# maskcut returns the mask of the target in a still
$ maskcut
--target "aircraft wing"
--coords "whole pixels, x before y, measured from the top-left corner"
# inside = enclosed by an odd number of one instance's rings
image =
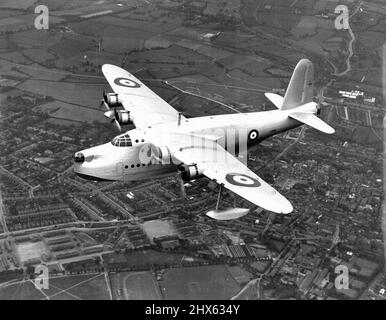
[[[289,201],[277,191],[248,168],[236,158],[215,142],[213,140],[211,144],[207,144],[205,147],[199,146],[174,147],[174,153],[172,150],[172,156],[179,161],[187,165],[197,165],[198,168],[203,170],[203,174],[207,177],[213,180],[219,184],[223,184],[226,188],[256,205],[273,212],[287,214],[293,211],[293,207]]]
[[[137,128],[144,128],[159,123],[175,121],[178,122],[178,112],[171,106],[131,74],[122,68],[108,64],[102,65],[102,71],[114,92],[118,94],[124,108],[130,112],[130,116]]]

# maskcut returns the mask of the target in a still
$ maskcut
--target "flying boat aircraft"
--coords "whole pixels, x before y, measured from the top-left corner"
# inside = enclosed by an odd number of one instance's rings
[[[282,195],[247,167],[247,152],[249,148],[272,136],[305,124],[327,134],[334,134],[334,129],[316,116],[319,112],[318,104],[313,102],[314,70],[312,62],[303,58],[295,68],[284,97],[272,92],[264,95],[276,106],[277,110],[247,113],[239,113],[191,118],[186,118],[131,74],[122,68],[108,64],[102,65],[102,71],[114,93],[104,93],[102,102],[106,109],[105,115],[121,130],[122,125],[134,124],[135,128],[117,136],[107,143],[77,152],[74,158],[74,171],[81,177],[92,180],[127,181],[156,178],[164,176],[179,174],[182,180],[186,182],[202,177],[207,177],[220,185],[216,210],[208,212],[208,216],[221,220],[233,219],[244,215],[249,211],[241,208],[219,210],[220,195],[224,187],[252,203],[271,212],[287,214],[293,210],[291,203]]]

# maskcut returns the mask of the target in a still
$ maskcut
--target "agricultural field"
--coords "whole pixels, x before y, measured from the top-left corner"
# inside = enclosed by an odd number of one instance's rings
[[[28,64],[32,63],[29,59],[25,57],[22,53],[17,51],[12,51],[14,52],[8,52],[0,54],[0,59],[10,61],[17,64]]]
[[[170,269],[164,274],[163,279],[160,283],[161,291],[163,295],[164,299],[177,300],[175,299],[188,300],[192,300],[197,299],[201,300],[224,299],[229,299],[238,293],[240,287],[235,279],[234,279],[225,266],[221,265],[213,266],[191,267],[186,268]]]
[[[110,61],[113,63],[119,59],[119,64],[122,59],[121,55],[125,52],[129,52],[137,50],[144,50],[144,42],[142,39],[134,38],[118,38],[113,35],[108,36],[103,36],[103,41],[100,43],[103,47],[105,52],[119,54],[117,57]]]
[[[113,299],[114,300],[160,300],[162,296],[161,295],[158,285],[151,272],[121,272],[119,273],[112,273],[109,275]]]
[[[62,80],[66,77],[67,77],[67,73],[62,71],[63,70],[55,69],[51,69],[45,68],[41,66],[38,64],[32,64],[27,66],[23,65],[17,65],[19,66],[13,68],[13,70],[18,70],[23,77],[32,77],[29,79],[42,80],[51,81],[56,82]]]
[[[60,57],[64,59],[67,59],[72,57],[76,55],[81,55],[84,50],[92,46],[92,41],[89,39],[84,37],[80,37],[83,39],[66,39],[57,44],[56,44],[49,49]]]
[[[24,31],[11,34],[9,37],[10,42],[16,44],[22,48],[45,48],[47,49],[57,43],[62,42],[62,35],[59,33],[54,33],[42,31],[39,31],[35,29]]]
[[[14,69],[14,65],[4,60],[0,60],[0,70],[2,77],[7,78],[20,79],[24,79],[28,76],[26,74],[19,72],[15,67]],[[22,66],[25,67],[27,66]]]
[[[197,52],[201,54],[209,57],[213,59],[217,60],[228,57],[234,53],[224,50],[208,45],[200,45],[196,50]]]
[[[184,113],[187,117],[207,116],[211,115],[231,113],[235,111],[230,108],[225,106],[218,103],[214,101],[212,102],[202,98],[191,95],[185,94],[171,100],[170,102],[175,108]],[[200,90],[191,85],[185,89],[188,91],[193,93],[202,94],[208,98],[212,98],[215,99],[220,97],[216,96],[211,97],[209,94],[205,94]],[[180,82],[175,82],[176,86],[180,86]]]
[[[187,64],[189,61],[197,63],[210,60],[205,56],[183,47],[174,45],[170,47],[165,49],[155,49],[147,51],[142,52],[138,52],[133,53],[128,56],[128,61],[137,61],[144,62],[151,61],[151,63],[176,63]]]
[[[41,49],[25,49],[27,50],[23,50],[23,54],[30,60],[37,63],[43,63],[47,61],[47,60],[51,60],[55,58],[55,56],[45,50]]]
[[[30,7],[36,3],[38,1],[36,0],[2,0],[0,4],[0,8],[7,8],[22,9],[26,9]]]
[[[74,6],[71,2],[67,3],[63,6],[58,6],[58,10],[52,11],[52,15],[59,16],[59,17],[66,16],[72,16],[81,17],[95,14],[96,13],[106,11],[113,11],[117,9],[117,6],[114,4],[105,4],[104,2],[100,2],[97,6],[94,0],[77,0],[75,9]]]
[[[58,100],[87,107],[95,107],[95,108],[99,105],[103,90],[105,86],[101,85],[76,83],[53,82],[38,80],[27,80],[18,86],[19,89],[30,92],[42,95],[50,96]]]
[[[110,46],[109,51],[97,52],[98,51],[88,50],[84,51],[84,55],[89,61],[93,61],[93,64],[98,65],[102,65],[106,63],[114,64],[118,65],[120,64],[122,60],[122,56],[121,55],[116,53],[111,50]],[[102,76],[98,78],[95,77],[94,80],[99,82],[99,83],[103,82],[102,77]],[[86,81],[88,82],[93,81],[93,80],[92,76]],[[84,79],[85,78],[77,80],[86,80]]]
[[[104,122],[106,121],[101,111],[97,109],[86,108],[58,101],[54,101],[34,108],[34,110],[49,114],[51,117],[60,119],[69,120],[74,120],[82,122],[94,122],[92,121]]]
[[[107,282],[104,274],[93,274],[91,275],[84,275],[66,276],[54,278],[50,279],[50,286],[60,291],[48,297],[51,299],[66,300],[70,299],[83,300],[110,300],[110,295]]]
[[[100,36],[103,38],[107,37],[108,38],[114,38],[118,40],[116,41],[121,41],[117,39],[147,39],[151,37],[155,34],[146,30],[146,29],[142,30],[128,29],[124,27],[112,26],[107,26],[100,31],[99,32]]]
[[[91,20],[86,20],[88,21],[75,22],[69,23],[69,26],[70,30],[76,34],[84,35],[88,35],[91,36],[97,33],[105,27],[103,24],[97,23]]]
[[[6,51],[11,48],[11,45],[9,41],[5,39],[0,39],[0,49]]]
[[[183,254],[166,253],[153,250],[144,250],[140,251],[136,251],[130,252],[123,254],[107,254],[102,256],[106,264],[112,266],[116,263],[122,264],[122,267],[133,268],[138,268],[147,266],[149,267],[153,265],[163,266],[168,265],[174,265],[181,264],[184,256]]]
[[[230,266],[229,265],[228,270],[236,281],[241,285],[246,283],[252,279],[253,277],[253,275],[249,272],[245,270],[239,266]]]
[[[89,275],[74,275],[55,277],[49,277],[49,289],[38,290],[35,286],[32,280],[24,280],[4,286],[0,288],[0,300],[42,300],[46,299],[59,300],[110,300],[110,295],[107,283],[104,274],[93,274]]]
[[[0,287],[0,300],[41,300],[45,298],[45,296],[43,293],[36,289],[35,285],[33,284],[31,280],[26,281],[22,279],[22,281],[12,284],[5,286]]]
[[[175,28],[176,26],[172,24],[165,23],[161,23],[145,21],[141,21],[128,19],[124,19],[111,17],[106,17],[101,17],[94,20],[96,22],[102,24],[123,27],[130,30],[137,31],[146,31],[154,34],[163,33],[171,30]]]
[[[173,79],[169,79],[168,82],[183,90],[220,102],[225,103],[225,105],[244,104],[251,106],[259,106],[265,101],[265,97],[261,94],[268,91],[272,88],[262,89],[247,87],[237,79],[233,79],[228,76],[224,82],[211,80],[197,81],[198,78],[205,79],[202,75],[180,77]],[[182,102],[179,104],[183,106],[182,112],[186,111],[189,116],[231,113],[235,111],[228,107],[216,104],[212,104],[207,101],[204,103],[196,100],[193,104]],[[195,98],[187,96],[185,99],[189,101]]]
[[[218,60],[218,63],[228,70],[231,70],[240,67],[245,64],[247,64],[251,62],[256,61],[256,58],[252,56],[234,54]]]

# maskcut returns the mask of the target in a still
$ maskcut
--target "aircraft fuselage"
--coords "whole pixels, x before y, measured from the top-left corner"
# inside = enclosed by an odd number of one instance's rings
[[[163,132],[170,133],[190,134],[220,137],[217,142],[229,152],[237,156],[247,151],[248,148],[274,135],[291,129],[300,126],[302,123],[288,117],[287,113],[280,110],[259,112],[209,116],[185,119],[178,125],[178,121],[154,125],[145,129],[134,129],[124,133],[130,137],[130,146],[116,146],[111,142],[80,151],[77,155],[81,155],[83,159],[76,159],[74,165],[74,171],[81,177],[92,180],[129,181],[154,178],[176,174],[178,165],[172,163],[168,164],[162,164],[144,163],[141,159],[145,144],[156,137],[159,139]]]

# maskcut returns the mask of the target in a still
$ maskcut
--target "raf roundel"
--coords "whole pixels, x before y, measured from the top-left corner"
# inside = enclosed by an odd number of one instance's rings
[[[249,176],[245,174],[234,173],[230,173],[225,176],[227,183],[228,182],[233,185],[245,187],[258,187],[261,185],[259,181],[254,178]]]
[[[139,88],[140,86],[140,84],[139,84],[133,80],[127,78],[121,77],[114,79],[114,82],[116,85],[131,88]]]
[[[250,131],[250,132],[248,136],[249,141],[253,141],[257,139],[259,135],[257,130],[254,130]]]

